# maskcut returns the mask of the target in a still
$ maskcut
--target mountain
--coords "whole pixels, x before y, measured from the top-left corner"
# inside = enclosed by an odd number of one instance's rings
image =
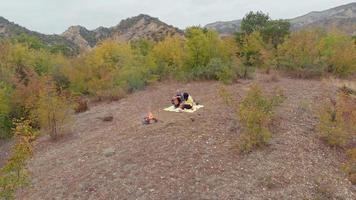
[[[29,30],[2,17],[0,17],[0,38],[12,38],[23,35],[27,35],[38,38],[42,42],[48,46],[63,45],[71,50],[71,54],[75,54],[79,52],[79,50],[85,50],[93,47],[102,40],[107,39],[122,40],[126,41],[135,40],[140,38],[144,38],[156,41],[160,41],[169,35],[184,35],[183,31],[176,28],[161,21],[157,18],[152,17],[148,15],[141,14],[141,15],[123,20],[117,25],[109,28],[103,27],[99,27],[94,30],[89,30],[82,26],[70,26],[65,32],[60,35],[48,35]]]
[[[3,17],[0,17],[0,38],[13,38],[18,37],[22,35],[27,35],[29,36],[38,38],[41,42],[50,47],[55,45],[66,46],[72,54],[76,54],[79,50],[77,45],[63,37],[59,35],[47,35],[43,34],[33,31],[27,29],[8,20]]]
[[[126,41],[135,40],[140,38],[151,39],[149,40],[159,41],[163,39],[169,35],[183,35],[183,31],[180,30],[161,21],[157,18],[154,18],[148,15],[141,14],[140,15],[123,20],[117,25],[109,28],[101,27],[91,31],[81,26],[72,26],[62,34],[63,37],[79,46],[82,49],[86,49],[94,46],[100,41],[104,39],[110,38],[116,40],[122,40]]]
[[[291,24],[291,31],[299,30],[305,28],[318,27],[327,30],[332,30],[334,27],[350,35],[356,35],[356,3],[352,3],[321,11],[314,11],[302,16],[291,19],[287,19]],[[235,20],[233,21],[217,22],[205,25],[206,28],[211,28],[216,30],[220,33],[224,35],[232,34],[240,29],[241,20]]]
[[[230,35],[231,33],[238,32],[240,29],[241,21],[243,20],[232,20],[234,21],[230,21],[222,22],[222,21],[211,23],[206,25],[205,28],[211,29],[215,29],[216,30],[222,35]]]
[[[296,30],[313,27],[318,27],[323,28],[327,30],[333,29],[334,27],[342,30],[348,34],[352,35],[356,35],[356,3],[351,3],[349,4],[333,8],[323,11],[314,11],[302,16],[294,18],[289,20],[291,23],[291,29]]]

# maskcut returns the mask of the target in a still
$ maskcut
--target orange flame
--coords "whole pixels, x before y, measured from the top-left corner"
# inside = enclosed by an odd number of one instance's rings
[[[154,117],[151,111],[150,113],[149,111],[148,118],[150,120],[154,119]]]

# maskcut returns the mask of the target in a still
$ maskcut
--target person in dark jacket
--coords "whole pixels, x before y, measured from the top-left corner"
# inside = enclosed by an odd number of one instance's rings
[[[178,92],[172,99],[172,103],[175,107],[175,108],[188,109],[192,109],[194,104],[194,101],[190,94],[186,93],[188,92],[180,93]]]

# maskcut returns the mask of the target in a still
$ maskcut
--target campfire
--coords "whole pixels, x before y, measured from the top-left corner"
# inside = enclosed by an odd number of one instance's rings
[[[149,114],[144,118],[143,124],[148,125],[149,124],[158,122],[158,119],[154,117],[154,114],[153,116],[152,112],[147,113]]]

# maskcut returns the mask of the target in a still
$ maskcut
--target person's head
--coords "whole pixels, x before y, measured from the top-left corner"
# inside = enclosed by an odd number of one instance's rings
[[[182,100],[178,97],[176,96],[174,97],[173,97],[171,101],[174,106],[177,107],[180,105],[181,101]]]
[[[183,93],[183,97],[185,101],[188,100],[189,94],[185,92]]]

